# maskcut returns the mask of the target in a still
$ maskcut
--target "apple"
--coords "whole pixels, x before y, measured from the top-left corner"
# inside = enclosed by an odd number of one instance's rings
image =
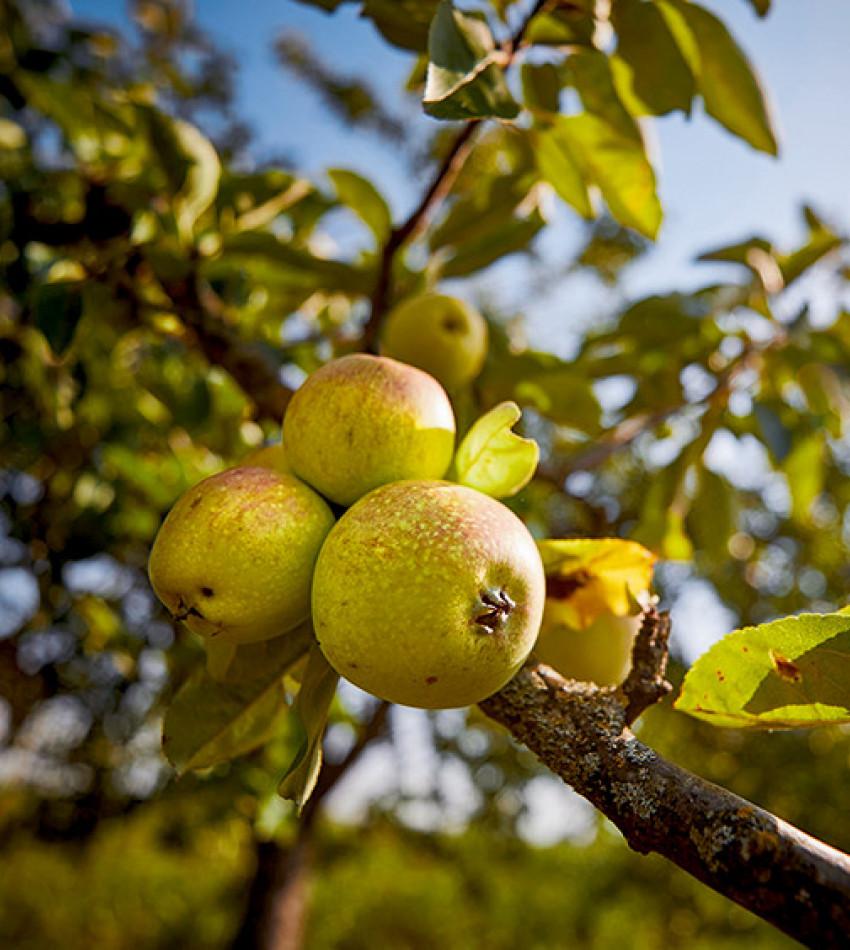
[[[417,367],[433,375],[448,391],[453,391],[475,378],[481,370],[486,356],[488,344],[488,330],[486,321],[476,310],[462,300],[442,294],[425,294],[402,301],[387,316],[381,337],[381,353]]]
[[[312,598],[314,628],[320,648],[336,672],[379,698],[406,705],[427,708],[454,708],[476,703],[500,689],[517,671],[533,647],[542,617],[546,581],[536,544],[522,521],[503,504],[473,489],[442,481],[413,480],[392,483],[369,493],[343,515],[328,536],[317,560]]]
[[[547,597],[539,638],[534,648],[535,656],[567,678],[596,683],[603,686],[620,684],[630,671],[633,642],[641,624],[640,616],[618,616],[610,612],[601,613],[586,628],[577,628],[559,616],[559,601]]]
[[[287,632],[309,616],[313,568],[321,546],[335,519],[325,500],[296,477],[266,467],[250,466],[226,470],[202,481],[182,495],[166,517],[156,537],[149,559],[149,575],[154,590],[167,609],[194,633],[226,643],[240,644],[271,638]]]
[[[390,482],[415,478],[440,478],[447,472],[454,452],[455,418],[447,393],[434,378],[416,368],[385,357],[355,354],[332,361],[310,376],[292,397],[283,421],[283,444],[286,457],[295,474],[336,504],[348,506],[373,489]]]
[[[285,474],[294,474],[287,461],[283,447],[281,443],[274,443],[254,450],[240,463],[240,467],[257,467],[270,468]]]

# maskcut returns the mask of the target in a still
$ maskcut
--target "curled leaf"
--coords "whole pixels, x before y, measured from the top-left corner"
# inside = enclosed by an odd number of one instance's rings
[[[322,764],[321,742],[326,725],[331,702],[334,696],[339,677],[326,661],[318,646],[314,644],[310,651],[300,690],[292,710],[295,728],[301,733],[297,752],[278,788],[279,796],[294,801],[300,811],[313,792]]]
[[[163,728],[163,751],[180,775],[243,755],[266,742],[273,736],[289,706],[283,684],[284,675],[307,651],[313,641],[311,624],[306,623],[280,637],[239,647],[227,663],[227,650],[217,650],[215,659],[208,658],[208,669],[190,678],[177,693],[166,712]]]
[[[533,477],[539,458],[539,447],[534,440],[522,438],[511,431],[522,415],[516,402],[502,402],[475,422],[461,443],[457,451],[454,464],[458,483],[478,490],[495,498],[510,497],[522,489]]]
[[[564,623],[579,629],[588,627],[599,616],[606,613],[624,617],[637,611],[636,600],[650,589],[656,556],[637,542],[620,539],[562,539],[538,541],[538,545],[547,579],[547,599],[556,599]]]

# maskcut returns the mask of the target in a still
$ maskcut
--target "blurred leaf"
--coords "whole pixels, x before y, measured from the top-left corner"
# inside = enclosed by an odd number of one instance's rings
[[[552,63],[527,63],[522,63],[521,76],[524,104],[532,109],[536,109],[551,113],[557,113],[559,109],[559,98],[561,87],[561,78],[558,68]]]
[[[572,158],[586,183],[597,185],[614,218],[652,239],[656,236],[661,223],[662,213],[656,190],[655,174],[647,156],[641,132],[635,120],[626,110],[616,93],[607,56],[598,52],[583,51],[573,54],[569,60],[571,79],[581,97],[585,110],[584,114],[573,116],[559,116],[554,125],[563,147]]]
[[[758,424],[760,434],[774,461],[779,464],[785,460],[792,447],[792,435],[783,423],[776,410],[764,402],[756,401],[753,407],[753,413]]]
[[[637,542],[613,538],[600,539],[567,539],[538,541],[537,545],[541,555],[547,580],[547,598],[558,600],[562,608],[568,608],[574,613],[568,623],[578,629],[587,628],[600,614],[611,613],[623,617],[634,612],[635,600],[650,589],[656,556]]]
[[[436,118],[454,120],[488,118],[512,119],[518,115],[519,107],[512,97],[500,66],[496,65],[496,52],[493,38],[485,22],[476,17],[457,11],[449,0],[442,0],[430,28],[428,46],[429,63],[423,102],[426,113]]]
[[[698,88],[703,98],[707,112],[728,130],[759,150],[776,156],[778,148],[772,121],[760,84],[745,55],[735,41],[722,21],[696,3],[674,4],[665,2],[660,4],[663,14],[671,8],[679,15],[683,16],[692,33],[699,51]]]
[[[695,81],[689,65],[659,8],[654,4],[636,0],[619,0],[612,7],[611,21],[617,34],[616,52],[611,59],[613,75],[617,89],[627,109],[634,115],[664,115],[679,109],[689,116],[695,89]]]
[[[755,11],[758,16],[764,18],[770,10],[771,0],[748,0],[748,1]]]
[[[526,216],[515,215],[508,217],[478,236],[475,240],[469,240],[458,245],[440,266],[440,273],[445,278],[466,276],[474,273],[510,254],[529,250],[532,241],[546,223],[536,205]]]
[[[778,262],[786,286],[801,276],[810,268],[827,255],[841,247],[844,242],[840,237],[827,231],[820,231],[814,233],[807,243],[792,253],[780,256]]]
[[[373,233],[379,247],[383,245],[388,237],[392,228],[392,219],[390,210],[384,198],[370,181],[357,173],[343,169],[332,169],[327,172],[336,189],[339,200],[353,210]]]
[[[805,614],[735,631],[710,648],[688,672],[675,708],[719,726],[761,729],[794,728],[850,721],[850,618],[841,614]]]
[[[403,49],[420,53],[426,50],[428,43],[429,29],[439,4],[439,0],[364,0],[362,15],[371,19],[383,37],[392,44]]]
[[[561,360],[551,354],[529,350],[514,355],[494,338],[490,355],[477,385],[491,403],[509,400],[534,409],[543,416],[557,423],[588,434],[598,433],[601,411],[589,380],[582,377],[573,364]]]
[[[736,527],[734,504],[736,492],[726,479],[709,469],[700,466],[696,490],[685,520],[685,524],[688,536],[692,537],[698,551],[703,551],[710,557],[719,562],[728,561],[728,542]]]
[[[269,740],[279,728],[289,707],[282,679],[286,671],[306,653],[313,641],[312,628],[308,622],[280,637],[239,647],[229,667],[224,681],[215,681],[206,670],[196,674],[179,690],[167,710],[163,726],[163,751],[180,775],[190,770],[202,768],[243,755]]]
[[[314,644],[311,648],[299,692],[293,707],[292,714],[300,736],[298,750],[280,783],[278,793],[284,798],[294,801],[300,811],[313,792],[322,765],[322,750],[321,745],[331,703],[334,697],[339,677],[326,661],[318,646]]]
[[[176,215],[179,229],[185,236],[190,237],[195,225],[202,214],[215,200],[221,174],[221,167],[217,151],[210,141],[195,127],[189,123],[179,120],[174,120],[176,136],[180,147],[187,160],[187,165],[184,179],[174,199]]]
[[[0,118],[0,148],[12,150],[22,148],[27,142],[27,136],[25,131],[22,126],[6,118]]]
[[[751,254],[754,249],[769,254],[773,254],[773,247],[769,241],[758,236],[753,236],[745,241],[702,253],[695,259],[699,261],[714,261],[736,263],[749,267]]]
[[[459,446],[454,461],[457,482],[496,498],[508,497],[515,494],[525,486],[534,475],[539,458],[539,448],[535,440],[522,438],[511,431],[513,427],[521,418],[521,409],[514,402],[504,402],[492,409],[474,423]]]
[[[815,431],[807,436],[796,440],[782,464],[782,469],[786,477],[791,496],[791,517],[800,524],[809,524],[811,506],[824,488],[825,473],[825,434],[821,431]]]
[[[558,118],[549,129],[540,132],[533,130],[529,132],[541,176],[552,186],[559,197],[585,219],[594,218],[594,211],[588,189],[588,185],[578,159],[574,153],[574,148],[568,128],[563,127],[569,119]]]
[[[568,8],[542,12],[532,19],[525,36],[526,41],[532,44],[569,47],[578,46],[593,47],[593,40],[596,28],[593,3],[586,0],[569,4]]]
[[[69,281],[61,280],[42,284],[37,288],[32,306],[35,325],[44,335],[54,353],[61,356],[71,344],[78,324],[83,314],[83,284],[78,281]]]

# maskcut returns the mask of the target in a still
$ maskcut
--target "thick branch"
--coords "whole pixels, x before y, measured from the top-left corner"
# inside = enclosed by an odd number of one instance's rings
[[[732,793],[678,767],[638,741],[626,724],[628,699],[622,691],[565,681],[545,666],[526,666],[506,687],[480,705],[485,713],[504,726],[549,768],[593,804],[618,827],[634,850],[661,854],[704,883],[806,945],[814,947],[845,947],[850,928],[850,857],[826,845]]]

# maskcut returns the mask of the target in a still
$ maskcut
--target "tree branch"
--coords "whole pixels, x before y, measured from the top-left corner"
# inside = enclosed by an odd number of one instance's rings
[[[669,762],[639,741],[628,727],[643,674],[631,675],[622,689],[606,688],[564,680],[546,666],[526,665],[509,684],[479,707],[537,755],[541,762],[592,803],[619,828],[632,848],[641,853],[657,852],[698,879],[809,947],[845,947],[850,928],[850,857],[813,838],[749,802]]]
[[[370,315],[363,332],[365,348],[370,352],[376,352],[380,326],[391,299],[392,274],[395,258],[404,245],[415,238],[427,224],[431,212],[448,194],[472,149],[474,135],[484,120],[476,119],[466,123],[455,137],[419,204],[402,224],[392,230],[382,250],[375,286],[372,294]],[[508,67],[523,44],[526,33],[533,20],[552,0],[537,0],[511,37],[503,44],[504,68]]]

